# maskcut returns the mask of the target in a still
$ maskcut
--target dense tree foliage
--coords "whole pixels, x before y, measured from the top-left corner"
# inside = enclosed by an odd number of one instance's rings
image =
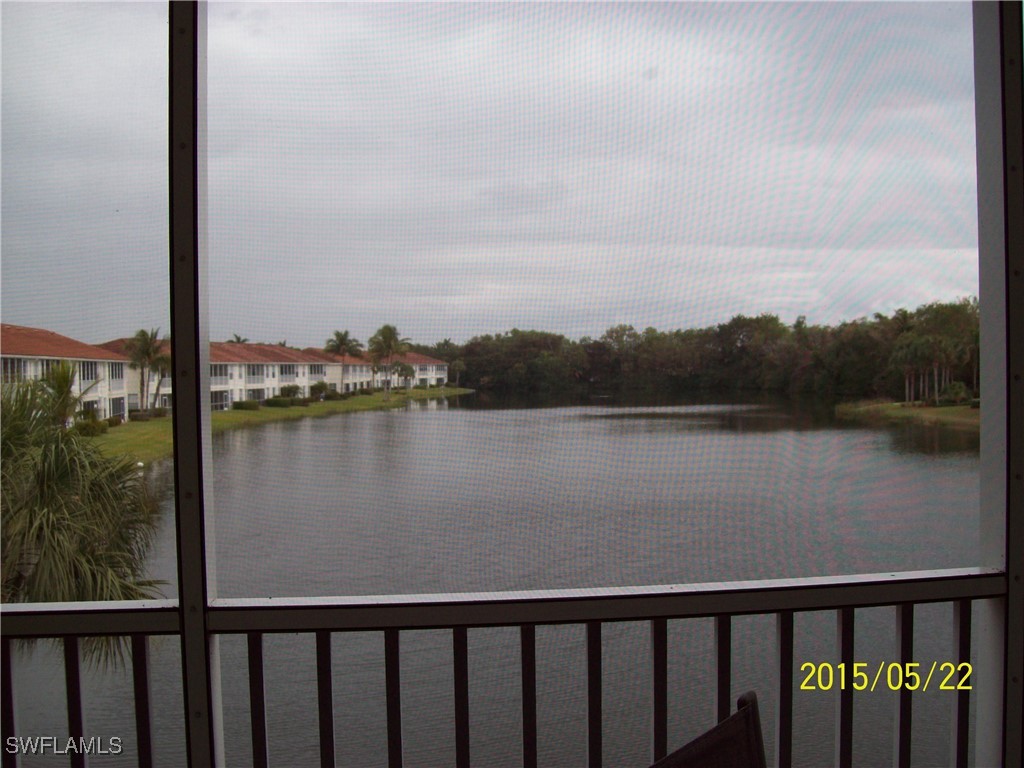
[[[882,397],[931,402],[941,397],[963,398],[978,391],[979,306],[976,298],[967,298],[955,302],[926,304],[914,310],[898,309],[891,315],[878,314],[829,326],[808,324],[803,316],[789,327],[771,313],[755,317],[737,315],[727,322],[706,328],[664,331],[649,327],[641,332],[628,325],[613,326],[597,339],[585,337],[575,341],[554,333],[514,329],[502,334],[478,336],[459,346],[447,339],[433,346],[415,346],[417,350],[445,360],[455,373],[454,363],[460,360],[458,375],[464,385],[484,390],[531,393],[563,391],[590,392],[660,391],[665,392],[720,391],[752,391],[842,399]]]

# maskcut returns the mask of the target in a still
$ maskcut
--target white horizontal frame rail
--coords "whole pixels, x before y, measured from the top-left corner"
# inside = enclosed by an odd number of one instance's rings
[[[891,605],[904,602],[919,603],[1000,597],[1006,594],[1006,574],[995,569],[968,568],[958,569],[847,576],[637,587],[444,594],[334,597],[215,599],[208,615],[211,633],[331,631],[502,626],[618,621],[753,614]]]
[[[246,632],[347,631],[526,625],[725,616],[936,602],[1003,597],[1008,592],[1005,572],[989,568],[962,568],[891,573],[634,587],[436,594],[329,597],[216,599],[207,609],[207,631],[211,634]],[[179,612],[176,600],[60,604],[10,604],[0,607],[5,636],[20,638],[131,634],[180,634]]]

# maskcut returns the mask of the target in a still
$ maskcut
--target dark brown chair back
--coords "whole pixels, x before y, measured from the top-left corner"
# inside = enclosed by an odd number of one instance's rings
[[[739,697],[736,712],[700,736],[654,764],[651,768],[767,768],[756,693],[750,691]]]

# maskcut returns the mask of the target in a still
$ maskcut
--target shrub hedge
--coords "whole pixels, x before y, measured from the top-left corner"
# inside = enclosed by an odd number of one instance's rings
[[[77,422],[74,427],[75,431],[84,436],[93,437],[106,433],[108,429],[108,425],[106,420],[100,420],[86,419]]]
[[[260,405],[259,401],[255,400],[242,400],[240,401],[236,401],[232,403],[232,409],[237,410],[258,410]]]

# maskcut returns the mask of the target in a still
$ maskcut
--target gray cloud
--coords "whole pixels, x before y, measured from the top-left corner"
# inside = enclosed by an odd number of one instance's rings
[[[618,322],[667,328],[720,322],[735,313],[775,312],[822,323],[977,292],[972,56],[969,4],[378,5],[213,4],[209,11],[210,304],[212,333],[317,345],[335,328],[348,328],[363,339],[387,321],[421,342],[526,327],[591,336]],[[166,21],[159,5],[4,5],[3,13],[3,320],[43,326],[93,342],[166,322]]]

